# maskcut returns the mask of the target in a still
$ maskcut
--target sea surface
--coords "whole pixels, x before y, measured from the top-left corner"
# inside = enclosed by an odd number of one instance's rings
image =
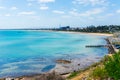
[[[26,75],[32,74],[36,74],[43,73],[49,71],[55,67],[56,66],[56,62],[54,62],[58,59],[66,59],[71,58],[69,59],[74,59],[78,58],[83,59],[87,57],[93,57],[91,58],[101,57],[101,58],[108,53],[108,49],[106,48],[87,48],[84,46],[89,45],[98,45],[96,44],[104,45],[108,43],[103,39],[107,37],[105,36],[98,36],[87,34],[79,34],[60,32],[56,32],[38,31],[32,31],[10,30],[0,30],[0,77],[10,77]]]

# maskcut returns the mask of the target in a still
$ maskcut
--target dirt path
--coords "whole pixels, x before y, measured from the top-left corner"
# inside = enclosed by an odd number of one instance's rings
[[[69,80],[85,80],[85,78],[89,75],[90,71],[91,70],[88,70],[79,74],[75,77]]]

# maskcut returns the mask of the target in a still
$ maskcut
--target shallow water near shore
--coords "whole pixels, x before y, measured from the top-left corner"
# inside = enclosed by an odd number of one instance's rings
[[[102,36],[85,34],[80,34],[64,33],[60,32],[34,31],[29,31],[11,30],[1,30],[0,33],[0,75],[1,79],[3,77],[19,76],[33,74],[38,74],[50,71],[52,69],[56,66],[56,60],[61,59],[74,60],[84,60],[84,63],[86,62],[87,63],[87,61],[85,61],[85,59],[89,59],[89,61],[92,60],[90,61],[94,60],[94,62],[101,60],[96,58],[101,58],[108,53],[108,52],[107,48],[87,48],[84,46],[89,45],[104,45],[108,43],[103,39],[107,37],[106,36]],[[81,64],[82,66],[82,61]]]

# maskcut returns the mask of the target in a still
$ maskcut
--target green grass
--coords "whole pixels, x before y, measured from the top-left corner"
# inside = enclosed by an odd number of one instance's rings
[[[96,79],[100,80],[98,79],[102,80],[108,77],[108,75],[104,67],[105,66],[97,66],[92,72],[90,75],[90,78],[92,78],[96,80]]]
[[[72,72],[70,75],[69,77],[68,75],[68,79],[72,78],[78,75],[79,73],[80,75],[80,71],[76,72]]]
[[[90,66],[89,66],[86,68],[82,70],[80,70],[76,72],[72,72],[70,75],[69,77],[68,75],[68,79],[72,78],[85,71],[97,66],[100,64],[101,64],[105,61],[104,57],[100,62],[95,63]]]
[[[113,54],[113,56],[106,56],[99,62],[94,64],[83,70],[76,72],[70,73],[72,74],[68,77],[69,79],[74,77],[83,72],[87,70],[93,69],[93,70],[89,75],[88,80],[94,79],[97,80],[95,79],[102,80],[110,78],[113,80],[120,80],[120,52]]]
[[[106,70],[109,76],[115,80],[120,80],[120,52],[116,53],[112,55],[114,56],[106,58],[109,59],[104,63],[105,67]]]
[[[97,66],[90,75],[90,77],[92,77],[94,79],[103,80],[104,79],[111,78],[113,80],[120,80],[120,52],[113,54],[113,56],[105,56],[105,57],[102,63],[104,63],[100,66]]]
[[[89,66],[86,68],[85,69],[74,72],[71,73],[68,77],[68,79],[70,79],[74,77],[83,72],[90,69],[91,68],[96,67],[99,63],[100,65],[101,61],[96,63],[95,63],[90,66]]]

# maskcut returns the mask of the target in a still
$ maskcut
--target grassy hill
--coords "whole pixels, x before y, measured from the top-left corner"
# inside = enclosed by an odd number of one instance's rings
[[[84,71],[80,71],[71,73],[71,74],[68,78],[67,80],[85,80],[83,79],[88,80],[120,80],[120,50],[119,52],[111,55],[111,54],[107,56],[106,56],[98,63],[94,64],[85,70]]]

